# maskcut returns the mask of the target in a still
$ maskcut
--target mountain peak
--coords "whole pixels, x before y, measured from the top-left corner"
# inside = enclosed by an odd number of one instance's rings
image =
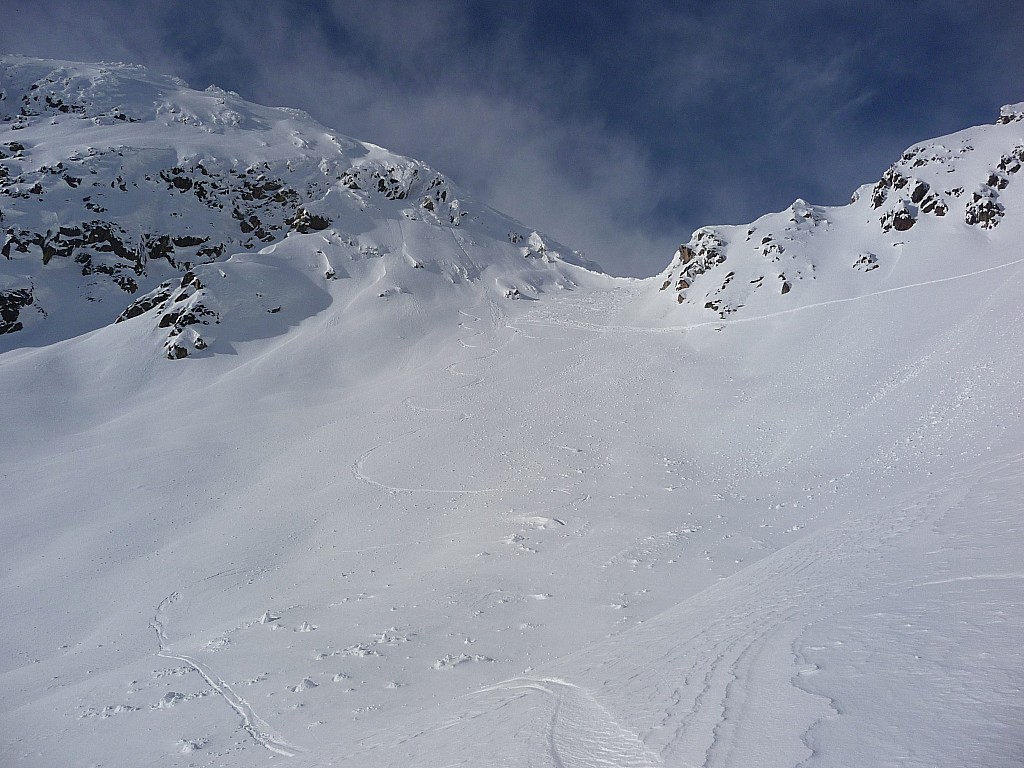
[[[597,268],[569,249],[476,201],[429,165],[328,130],[299,110],[259,106],[223,89],[192,90],[182,80],[124,64],[85,64],[3,56],[0,62],[0,275],[0,328],[6,347],[49,343],[113,323],[153,314],[169,358],[217,349],[209,340],[216,334],[185,327],[219,325],[256,299],[267,313],[278,314],[283,300],[274,291],[292,284],[290,323],[340,297],[349,305],[353,295],[436,297],[437,285],[477,284],[501,297],[528,297],[554,286],[571,287],[574,267]],[[265,269],[300,271],[311,284],[263,276],[260,291],[238,276],[256,261]]]
[[[849,299],[914,281],[946,278],[985,264],[987,256],[1001,251],[987,247],[991,239],[1010,242],[1021,236],[1024,184],[1019,179],[1024,162],[1024,104],[1004,106],[995,125],[979,126],[918,144],[907,149],[876,183],[860,187],[846,206],[816,206],[799,199],[783,212],[769,214],[746,226],[720,226],[700,228],[679,250],[659,280],[650,311],[684,325],[788,311],[810,303]],[[962,256],[953,260],[935,255],[950,251],[936,245],[953,240],[960,244]]]

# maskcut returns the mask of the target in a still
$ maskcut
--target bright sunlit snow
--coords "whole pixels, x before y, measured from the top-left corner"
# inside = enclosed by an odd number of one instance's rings
[[[837,766],[1019,766],[1024,758],[1024,526],[1024,312],[1020,287],[1024,272],[1024,104],[1004,110],[1005,120],[922,144],[847,207],[824,208],[801,202],[747,226],[700,229],[659,277],[633,281],[598,274],[568,248],[475,202],[424,165],[333,134],[301,115],[249,105],[230,93],[197,93],[139,70],[4,59],[8,101],[63,66],[41,89],[81,95],[82,112],[51,107],[0,124],[4,252],[0,290],[23,327],[2,335],[0,421],[3,425],[0,599],[0,763],[6,766]],[[298,197],[257,211],[270,239],[249,243],[231,211],[254,187],[230,183],[266,154],[265,180],[289,177]],[[82,245],[82,224],[118,219],[123,256],[104,238]],[[172,179],[204,176],[225,209],[214,208]],[[183,243],[163,254],[151,238],[165,233]],[[197,232],[226,250],[203,258]],[[61,239],[76,242],[70,256],[45,251]]]

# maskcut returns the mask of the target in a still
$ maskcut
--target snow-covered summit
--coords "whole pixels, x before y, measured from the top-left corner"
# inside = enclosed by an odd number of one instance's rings
[[[298,110],[258,106],[222,89],[192,90],[183,81],[124,64],[85,64],[14,57],[0,57],[0,283],[0,349],[49,343],[150,312],[169,357],[209,348],[212,337],[231,335],[227,315],[278,314],[293,324],[342,297],[346,306],[363,293],[380,299],[435,296],[439,288],[469,283],[508,298],[527,297],[554,286],[571,287],[578,266],[595,267],[570,250],[472,199],[428,165],[335,133]]]
[[[765,215],[749,225],[702,227],[682,246],[647,297],[647,310],[674,323],[685,324],[747,318],[832,300],[847,300],[914,282],[942,279],[995,265],[990,260],[1006,250],[998,245],[1022,241],[1024,226],[1024,103],[1004,107],[996,124],[976,127],[911,146],[875,183],[860,187],[846,206],[816,206],[799,199],[784,211]]]

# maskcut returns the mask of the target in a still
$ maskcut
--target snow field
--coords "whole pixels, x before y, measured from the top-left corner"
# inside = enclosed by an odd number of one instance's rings
[[[1024,314],[1020,303],[1022,190],[1013,166],[1021,121],[974,129],[912,148],[882,181],[842,209],[796,204],[745,227],[716,227],[658,278],[624,281],[585,271],[580,256],[464,196],[423,164],[335,134],[293,111],[257,107],[217,88],[203,93],[131,68],[3,60],[11,94],[45,72],[65,108],[36,120],[10,113],[28,147],[2,158],[28,249],[6,260],[0,289],[28,283],[38,294],[0,356],[4,449],[0,463],[0,607],[0,761],[2,765],[441,766],[1014,766],[1020,764],[1024,424]],[[160,258],[145,262],[139,291],[154,307],[113,325],[129,295],[102,275],[43,257],[43,235],[81,215],[85,182],[38,167],[63,162],[94,169],[111,217],[140,232],[174,213],[188,232],[240,228],[197,198],[167,198],[205,174],[240,174],[237,164],[268,161],[312,195],[306,213],[329,220],[323,229],[290,223],[271,238],[194,265],[193,284]],[[166,159],[192,165],[174,191],[141,184]],[[217,320],[175,328],[169,315],[187,307]],[[165,357],[180,342],[187,359]]]

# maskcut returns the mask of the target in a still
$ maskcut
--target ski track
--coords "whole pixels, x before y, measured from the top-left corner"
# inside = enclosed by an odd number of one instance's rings
[[[168,609],[181,598],[180,592],[173,592],[159,603],[150,624],[157,636],[159,649],[157,655],[162,658],[182,662],[202,677],[206,682],[236,713],[240,717],[243,730],[260,746],[273,753],[286,757],[293,757],[304,750],[300,747],[290,744],[278,735],[273,733],[269,725],[256,714],[249,703],[235,692],[227,682],[220,678],[207,667],[189,656],[172,653],[169,648],[166,631],[168,624]]]
[[[978,476],[949,477],[940,490],[902,505],[887,505],[849,516],[840,525],[814,532],[655,617],[543,667],[551,674],[515,678],[481,688],[476,693],[510,693],[517,697],[544,695],[551,713],[538,740],[547,749],[547,761],[558,768],[651,768],[664,765],[699,766],[703,768],[749,763],[754,749],[799,756],[787,764],[805,763],[814,756],[813,729],[839,712],[837,701],[799,688],[799,676],[812,670],[800,666],[800,641],[808,626],[828,619],[831,603],[850,608],[843,595],[868,593],[872,586],[871,566],[889,546],[949,507],[939,499],[971,484]],[[253,739],[271,751],[295,749],[278,738],[226,684],[189,657],[171,654],[166,648],[162,604],[153,623],[161,642],[161,656],[177,659],[199,673],[236,710]],[[759,698],[770,686],[759,687],[750,680],[770,670],[784,670],[793,697],[818,714],[799,723],[773,712],[776,703]],[[875,404],[945,356],[938,354],[964,343],[961,323],[949,329],[929,352],[885,383],[870,401]],[[464,495],[495,492],[396,487],[379,482],[361,471],[372,451],[430,428],[424,425],[364,452],[352,467],[357,479],[388,492]],[[728,322],[746,322],[967,277],[1024,263],[1023,259],[963,275],[895,288],[851,299],[823,302],[769,315]],[[622,690],[588,687],[567,681],[567,671],[583,669],[587,680],[620,680]],[[1024,573],[993,573],[908,585],[904,588],[977,579],[1021,579]],[[614,555],[610,564],[661,545],[657,537],[649,537]],[[433,723],[417,735],[446,730],[481,715],[478,711]],[[472,418],[467,412],[416,405],[411,396],[402,402],[410,411],[458,413],[457,422]],[[898,462],[901,447],[895,444],[877,458],[876,471]],[[613,714],[613,702],[631,702],[632,709],[626,718]],[[445,368],[451,375],[472,377],[471,387],[484,379],[455,370],[459,362]],[[483,332],[475,332],[458,340],[465,349],[481,349],[466,342]],[[624,330],[613,326],[571,326],[592,330]],[[508,698],[488,705],[492,713],[507,705]],[[768,744],[757,742],[767,730],[771,735]],[[684,538],[689,530],[664,533]],[[481,318],[462,312],[470,323]],[[398,743],[418,738],[414,733]],[[682,329],[624,329],[637,331]],[[471,331],[466,321],[458,327]]]
[[[540,677],[536,678],[525,677],[511,679],[483,689],[479,692],[525,689],[542,693],[554,699],[546,738],[547,750],[552,763],[557,768],[655,768],[662,765],[658,757],[647,748],[636,733],[622,727],[589,690],[558,678]]]
[[[638,626],[545,666],[553,675],[517,678],[479,689],[479,693],[509,691],[539,692],[551,699],[552,710],[545,737],[551,763],[559,767],[699,765],[703,768],[747,763],[759,735],[773,723],[785,724],[784,715],[774,718],[774,702],[758,699],[761,690],[749,682],[764,669],[782,669],[788,676],[792,695],[802,708],[819,713],[804,720],[803,728],[774,729],[772,742],[779,754],[798,755],[790,764],[813,757],[811,731],[824,719],[837,714],[835,701],[799,688],[799,641],[806,627],[827,615],[830,602],[842,603],[842,595],[857,594],[871,583],[871,565],[882,551],[934,516],[939,497],[971,477],[951,478],[941,491],[896,508],[888,505],[852,516],[841,525],[813,533]],[[590,672],[599,669],[602,679],[618,679],[640,691],[608,691],[611,699],[639,701],[658,710],[631,720],[651,726],[646,734],[623,726],[593,691],[557,675],[561,670],[581,667]],[[817,307],[833,305],[990,272],[1024,263],[1020,260],[958,276],[890,289],[859,297],[819,303],[736,322],[748,322]],[[684,328],[642,329],[551,322],[551,327],[574,327],[603,331],[678,331]],[[698,626],[687,618],[720,614],[721,618]],[[833,577],[839,562],[846,563],[841,579]],[[627,648],[639,648],[635,660],[622,652]],[[1021,574],[995,575],[991,578],[1021,578]],[[527,317],[522,322],[547,326]],[[928,365],[928,354],[916,366]],[[630,554],[624,549],[613,560]],[[955,327],[944,338],[959,333]]]
[[[476,693],[539,692],[553,700],[546,738],[550,763],[561,768],[592,768],[598,766],[719,766],[752,764],[758,754],[772,756],[767,765],[794,765],[813,757],[811,731],[824,719],[837,715],[837,704],[830,698],[805,691],[799,684],[800,675],[812,672],[799,658],[800,639],[808,626],[829,617],[832,611],[850,608],[843,595],[864,594],[864,601],[893,587],[878,581],[873,566],[914,530],[940,517],[972,488],[977,475],[952,476],[930,494],[903,502],[871,507],[836,526],[817,531],[636,626],[547,664],[535,676],[519,677],[481,688]],[[578,670],[589,681],[617,680],[616,686],[588,688],[564,678],[568,670]],[[757,685],[755,677],[778,674],[775,685]],[[981,574],[974,578],[1023,578],[1024,574]],[[804,718],[802,728],[785,706],[795,706]],[[633,710],[616,710],[612,704],[626,702]],[[784,690],[765,698],[781,682]],[[508,702],[494,701],[492,712]],[[646,729],[623,724],[647,723]]]
[[[991,580],[995,581],[1024,579],[1024,573],[1008,573],[1004,574],[977,574],[942,580],[921,582],[912,586],[919,587],[939,585],[980,580]]]
[[[1010,268],[1024,263],[1024,257],[1015,260],[961,274],[903,285],[855,296],[811,303],[787,309],[755,316],[707,321],[676,326],[649,327],[618,325],[603,325],[581,322],[552,321],[550,317],[537,320],[525,318],[520,322],[548,327],[589,330],[601,333],[675,333],[705,327],[716,327],[755,322],[793,314],[807,310],[861,301],[876,297],[917,288],[957,281],[976,276]],[[535,314],[542,317],[539,307]]]
[[[1001,478],[1006,469],[1024,463],[1024,455],[1015,455],[983,462],[971,472],[952,474],[943,486],[904,509],[911,524],[899,525],[892,521],[886,532],[886,541],[926,525],[935,526],[953,511],[962,507],[966,500],[988,484],[993,476]],[[923,587],[986,580],[1012,580],[1024,578],[1024,573],[1009,573],[997,574],[981,573],[958,577],[921,582],[897,579],[889,582],[868,576],[860,580],[855,589],[860,598],[844,606],[839,600],[822,602],[812,619],[802,620],[799,634],[792,643],[792,656],[800,663],[805,662],[800,650],[807,645],[803,639],[815,624],[829,621],[835,615]],[[815,695],[826,699],[830,711],[814,722],[805,732],[802,739],[813,757],[817,742],[814,733],[824,721],[842,715],[841,702],[815,692]],[[862,543],[856,540],[856,529],[849,529],[844,532],[845,543],[831,549],[841,551],[843,547],[851,548]],[[884,545],[874,547],[874,561],[884,560]],[[790,682],[799,688],[801,671]],[[811,759],[800,761],[799,768],[811,765]],[[907,597],[907,605],[912,605],[916,599]],[[870,542],[862,546],[867,551],[871,551]],[[809,672],[817,671],[813,665]]]
[[[954,477],[944,488],[909,504],[858,516],[841,526],[815,533],[733,577],[693,599],[699,604],[726,593],[713,603],[730,607],[729,615],[710,624],[657,660],[656,667],[681,668],[684,683],[672,692],[660,723],[647,741],[662,744],[662,758],[675,764],[681,752],[690,755],[703,750],[705,767],[745,763],[743,754],[736,758],[734,753],[750,744],[744,733],[757,733],[758,721],[771,723],[771,702],[750,701],[757,688],[743,683],[760,668],[769,669],[780,664],[777,654],[785,654],[795,674],[790,681],[796,689],[802,671],[792,666],[799,660],[798,643],[807,626],[830,616],[830,605],[843,605],[842,595],[867,594],[881,587],[873,578],[871,564],[881,559],[888,548],[915,529],[946,513],[951,492],[957,498],[967,493],[972,477]],[[801,740],[809,758],[813,753],[809,734],[822,719],[836,715],[835,701],[822,698],[823,713],[806,727]],[[635,634],[665,632],[664,622],[685,609],[685,604],[647,622]],[[839,562],[851,566],[845,579],[830,578]],[[758,665],[758,657],[770,652],[777,655],[773,662]],[[739,579],[738,591],[728,583]]]
[[[392,445],[404,439],[425,431],[429,426],[425,426],[402,432],[390,440],[376,445],[359,455],[352,466],[352,474],[357,480],[380,490],[390,493],[422,493],[458,496],[484,495],[502,492],[500,488],[472,489],[451,489],[397,486],[379,481],[371,477],[362,470],[365,463],[375,451]],[[412,412],[437,412],[458,413],[455,424],[471,419],[471,414],[441,407],[432,408],[417,405],[412,402],[415,396],[411,396],[404,399],[402,404]],[[474,379],[461,387],[477,386],[484,381],[483,377],[454,370],[457,366],[466,361],[455,361],[443,369],[452,376],[467,376]],[[468,344],[464,337],[457,339],[462,347],[469,349],[487,349],[490,353],[473,359],[473,361],[484,360],[497,354],[500,349]],[[479,322],[481,318],[459,309],[459,314],[470,319],[474,322]],[[473,331],[468,338],[482,335],[484,331]],[[457,326],[466,331],[470,330],[463,321]]]

